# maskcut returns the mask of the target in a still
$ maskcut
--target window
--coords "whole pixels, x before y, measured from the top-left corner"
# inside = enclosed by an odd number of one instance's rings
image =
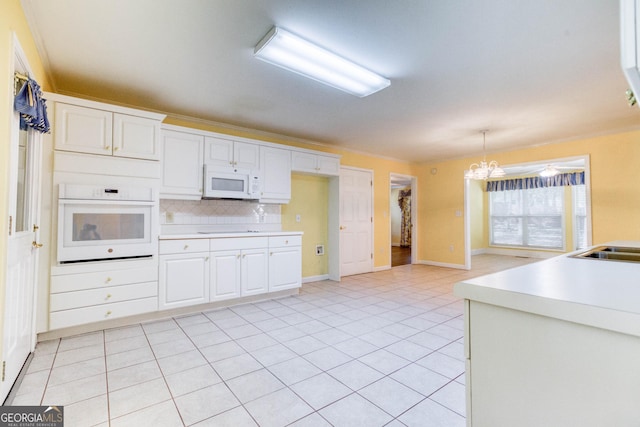
[[[587,212],[586,193],[586,189],[584,185],[579,185],[577,186],[572,186],[574,227],[573,233],[574,237],[574,249],[582,249],[588,247],[587,234]]]
[[[564,187],[558,186],[522,190],[494,191],[489,193],[490,215],[490,244],[497,246],[512,246],[549,249],[564,249]]]

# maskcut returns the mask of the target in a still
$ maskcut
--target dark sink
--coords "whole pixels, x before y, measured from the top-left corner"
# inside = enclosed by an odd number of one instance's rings
[[[636,248],[613,246],[600,246],[572,256],[574,258],[592,259],[629,262],[640,262],[640,248]]]

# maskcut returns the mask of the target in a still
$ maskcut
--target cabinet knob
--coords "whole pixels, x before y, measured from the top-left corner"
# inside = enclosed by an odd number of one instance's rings
[[[273,252],[270,252],[270,256],[273,256]]]
[[[105,299],[109,299],[113,296],[111,294],[107,294]]]
[[[239,258],[241,257],[239,253],[237,256],[237,259],[241,259]]]
[[[289,243],[288,240],[285,240],[285,244],[288,244]]]
[[[184,246],[184,250],[187,250],[189,246],[190,245],[186,244]]]
[[[209,257],[205,257],[205,262],[208,261],[209,261]]]
[[[115,146],[117,147],[113,147],[115,148],[112,150],[117,151],[119,150],[119,147]]]
[[[105,317],[107,317],[111,315],[112,313],[113,312],[109,310],[109,312],[108,310],[105,314]]]
[[[108,145],[103,148],[106,150],[111,150],[111,146]]]
[[[111,277],[107,277],[106,282],[107,283],[111,282],[112,280],[112,278]]]

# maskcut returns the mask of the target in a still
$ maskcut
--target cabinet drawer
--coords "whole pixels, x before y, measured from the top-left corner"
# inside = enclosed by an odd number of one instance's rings
[[[53,294],[61,292],[67,292],[129,284],[157,281],[158,277],[158,269],[155,267],[149,267],[86,273],[51,276],[51,287],[50,292]]]
[[[209,239],[183,239],[181,240],[161,240],[159,247],[159,254],[166,254],[189,253],[202,252],[209,252]]]
[[[49,326],[51,330],[118,318],[123,317],[157,311],[158,305],[157,297],[149,297],[140,299],[80,308],[68,310],[57,311],[50,314],[50,322]]]
[[[58,311],[118,302],[149,297],[154,297],[157,295],[158,285],[156,281],[128,285],[116,286],[108,286],[102,288],[52,294],[50,301],[50,312]]]
[[[241,250],[245,249],[266,248],[268,247],[269,238],[265,236],[266,237],[250,237],[228,238],[218,238],[210,239],[210,250],[213,251]]]
[[[298,246],[302,246],[302,236],[298,235],[287,235],[283,236],[269,236],[269,247],[272,248],[281,247]]]

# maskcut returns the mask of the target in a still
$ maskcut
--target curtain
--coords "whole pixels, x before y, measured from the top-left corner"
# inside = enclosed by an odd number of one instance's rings
[[[411,189],[407,190],[400,190],[398,194],[398,203],[401,210],[401,226],[400,247],[410,247],[411,245]]]
[[[20,113],[20,129],[23,130],[30,128],[42,133],[47,133],[51,130],[47,115],[46,105],[46,101],[42,96],[42,92],[39,85],[35,80],[29,78],[26,80],[20,80],[24,83],[17,93],[14,99],[14,110]]]
[[[540,176],[521,178],[491,181],[487,182],[486,191],[490,192],[495,191],[503,191],[529,189],[558,186],[584,185],[585,181],[584,172],[576,172],[570,173],[559,174],[552,177],[540,177]]]

